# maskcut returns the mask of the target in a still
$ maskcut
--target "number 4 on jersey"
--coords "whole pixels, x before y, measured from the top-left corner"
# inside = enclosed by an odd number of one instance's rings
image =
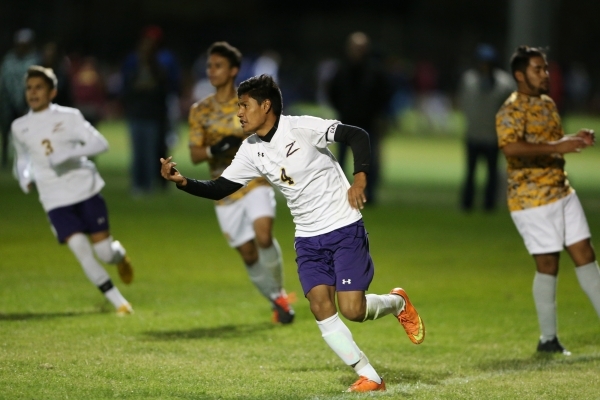
[[[285,168],[281,168],[281,178],[280,176],[281,181],[286,182],[290,185],[294,185],[294,180],[286,174]]]

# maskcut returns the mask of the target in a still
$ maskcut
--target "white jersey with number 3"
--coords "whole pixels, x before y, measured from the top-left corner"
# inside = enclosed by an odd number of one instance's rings
[[[361,218],[360,212],[350,207],[347,193],[350,185],[339,164],[327,146],[332,143],[336,127],[339,121],[306,116],[282,116],[275,133],[270,142],[264,142],[256,133],[246,139],[238,151],[231,165],[223,172],[222,177],[234,182],[245,185],[254,178],[263,176],[284,195],[293,217],[296,228],[296,237],[309,237],[327,233],[357,221]]]
[[[29,182],[35,182],[43,208],[47,211],[83,201],[100,192],[104,183],[93,162],[86,157],[79,157],[53,167],[50,161],[51,154],[70,150],[89,140],[96,139],[101,134],[86,121],[79,110],[52,104],[48,109],[38,112],[30,112],[14,121],[12,125],[12,130],[17,159],[19,180],[24,190]]]

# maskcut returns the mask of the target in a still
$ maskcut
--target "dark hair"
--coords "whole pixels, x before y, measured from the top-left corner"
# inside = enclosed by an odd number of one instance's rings
[[[536,57],[542,57],[545,61],[546,57],[546,53],[543,50],[539,48],[522,45],[517,48],[511,57],[510,62],[511,71],[514,78],[516,72],[520,71],[525,74],[526,69],[529,64],[531,58]]]
[[[231,67],[241,68],[242,55],[240,51],[235,47],[231,45],[225,41],[219,41],[221,42],[216,42],[211,45],[208,50],[207,53],[208,56],[215,54],[219,55],[225,58],[229,61]]]
[[[38,77],[42,78],[47,83],[51,90],[55,89],[57,86],[57,80],[56,76],[54,72],[51,68],[47,68],[37,65],[33,65],[28,68],[25,77],[25,81],[33,77]]]
[[[242,82],[237,89],[238,98],[245,94],[256,100],[259,104],[268,99],[271,103],[271,108],[277,117],[281,115],[283,106],[282,95],[279,87],[272,77],[266,74],[250,78]]]

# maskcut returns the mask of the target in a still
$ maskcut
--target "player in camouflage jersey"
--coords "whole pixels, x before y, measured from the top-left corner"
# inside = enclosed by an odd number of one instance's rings
[[[555,104],[547,94],[549,90],[549,77],[546,56],[540,49],[520,46],[511,58],[511,69],[517,84],[517,91],[512,93],[497,113],[496,123],[499,145],[507,159],[508,179],[508,205],[514,222],[536,264],[537,270],[533,285],[533,292],[541,333],[537,351],[570,354],[558,341],[556,315],[556,288],[560,251],[566,249],[576,266],[575,270],[580,284],[600,317],[600,271],[590,239],[591,235],[584,212],[575,191],[570,185],[564,168],[565,162],[563,154],[577,152],[595,143],[594,131],[583,129],[573,135],[565,136]]]
[[[277,241],[271,234],[275,215],[275,201],[274,190],[264,178],[258,178],[251,181],[247,186],[224,198],[215,202],[215,208],[220,227],[230,246],[237,249],[243,260],[250,279],[264,297],[271,302],[273,310],[273,321],[286,324],[293,322],[294,312],[283,286],[283,270],[281,250]],[[231,163],[242,140],[246,137],[237,118],[238,100],[235,85],[235,81],[241,65],[241,52],[226,42],[216,42],[208,48],[207,75],[216,92],[193,105],[189,113],[190,139],[190,153],[193,164],[208,162],[212,178],[216,180]]]

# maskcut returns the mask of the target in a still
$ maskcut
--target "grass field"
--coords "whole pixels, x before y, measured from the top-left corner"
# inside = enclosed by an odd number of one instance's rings
[[[462,168],[462,150],[458,139],[393,135],[385,141],[385,180],[380,205],[363,210],[377,271],[370,292],[385,293],[397,285],[405,288],[425,321],[428,336],[422,346],[413,345],[392,316],[362,324],[347,322],[358,344],[387,383],[388,392],[359,395],[342,393],[357,377],[325,344],[303,297],[295,270],[292,221],[286,206],[280,197],[275,231],[284,252],[287,291],[298,292],[297,319],[291,327],[271,325],[269,307],[248,280],[238,255],[228,247],[220,234],[211,202],[183,194],[173,188],[152,198],[134,199],[129,196],[127,135],[121,122],[108,122],[99,127],[111,142],[111,151],[95,160],[108,186],[102,191],[109,205],[112,234],[127,247],[137,273],[132,286],[120,285],[115,269],[108,267],[116,283],[135,308],[135,315],[118,319],[98,291],[88,282],[68,248],[56,244],[36,195],[24,196],[8,171],[0,172],[0,399],[346,399],[350,398],[415,399],[600,399],[600,323],[590,303],[579,287],[569,257],[563,257],[558,291],[559,337],[574,355],[541,357],[534,352],[539,332],[531,292],[534,267],[502,202],[499,212],[462,214],[457,207]],[[567,157],[567,170],[586,210],[597,248],[600,235],[600,147]],[[206,178],[206,167],[192,167],[187,160],[184,134],[174,153],[183,173]],[[600,130],[600,120],[566,120],[567,132],[581,125]]]

